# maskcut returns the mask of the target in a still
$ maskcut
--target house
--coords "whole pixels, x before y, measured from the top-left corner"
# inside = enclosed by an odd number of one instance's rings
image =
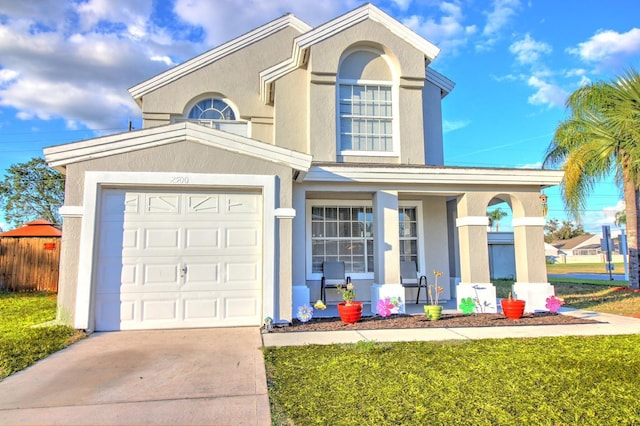
[[[601,253],[601,236],[588,233],[565,240],[559,240],[549,243],[558,250],[558,255],[574,256],[587,255],[596,255]]]
[[[58,288],[60,255],[60,249],[61,231],[50,222],[43,219],[39,219],[27,223],[18,228],[0,233],[0,289],[8,291],[20,292],[43,291],[56,292]]]
[[[544,299],[554,289],[547,282],[543,241],[544,220],[539,199],[541,189],[560,183],[561,171],[485,168],[447,167],[443,159],[442,103],[455,84],[430,66],[440,49],[369,3],[314,28],[289,13],[129,89],[142,111],[143,129],[44,149],[47,163],[66,174],[63,238],[58,317],[80,328],[97,330],[260,325],[269,316],[276,322],[291,322],[294,308],[319,299],[323,260],[344,260],[360,299],[375,306],[378,298],[392,295],[411,301],[415,290],[399,286],[399,261],[413,260],[432,283],[432,270],[444,271],[444,299],[481,295],[488,309],[495,309],[495,291],[489,276],[486,209],[497,198],[512,206],[518,297],[527,299],[529,309],[544,309]],[[337,302],[337,294],[329,293],[327,303]]]

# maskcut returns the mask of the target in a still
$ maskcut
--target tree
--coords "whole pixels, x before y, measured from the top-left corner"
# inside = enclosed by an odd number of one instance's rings
[[[5,210],[5,220],[15,227],[36,219],[45,219],[57,226],[61,226],[61,218],[58,212],[59,207],[63,204],[65,179],[64,175],[49,167],[42,158],[36,157],[27,162],[15,164],[9,167],[3,181],[0,184],[0,206]]]
[[[615,217],[615,225],[619,227],[624,226],[626,226],[627,220],[626,216],[626,212],[627,211],[624,210],[616,212]]]
[[[553,241],[570,239],[585,234],[582,224],[575,225],[572,221],[564,221],[560,222],[558,219],[550,219],[544,227],[545,232],[545,236],[544,238],[545,242],[550,243]]]
[[[507,214],[508,213],[504,212],[500,207],[488,212],[489,222],[490,226],[495,226],[496,233],[497,232],[499,232],[499,221],[504,218]]]
[[[560,187],[566,206],[576,219],[585,207],[587,198],[596,183],[614,173],[618,184],[622,186],[626,205],[626,210],[629,256],[629,287],[640,288],[639,275],[638,242],[638,181],[640,167],[640,75],[633,68],[609,82],[600,81],[582,87],[571,94],[567,101],[567,107],[570,111],[569,117],[560,123],[548,148],[544,163],[544,167],[561,165],[565,173]]]

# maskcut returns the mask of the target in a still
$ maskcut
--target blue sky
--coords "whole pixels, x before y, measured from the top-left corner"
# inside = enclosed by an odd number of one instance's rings
[[[0,3],[0,175],[11,165],[41,155],[43,147],[126,131],[130,119],[136,129],[141,127],[140,112],[126,90],[133,85],[284,14],[290,12],[314,27],[362,4],[351,0],[185,0],[163,1],[139,0],[20,0]],[[564,101],[567,95],[586,82],[611,79],[632,65],[640,70],[640,3],[635,0],[457,0],[445,1],[417,0],[386,0],[373,3],[442,49],[432,67],[457,83],[454,91],[443,101],[445,158],[446,165],[493,167],[539,167],[557,124],[565,117]],[[601,224],[612,224],[615,212],[621,208],[621,193],[611,179],[596,188],[583,215],[584,228],[598,233]],[[567,218],[558,189],[549,189],[549,218]],[[500,225],[502,231],[508,229],[508,223]],[[0,227],[6,228],[0,213]]]

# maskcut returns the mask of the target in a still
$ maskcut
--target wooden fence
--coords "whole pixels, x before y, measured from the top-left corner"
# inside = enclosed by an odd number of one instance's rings
[[[44,291],[57,292],[58,286],[60,250],[60,238],[56,237],[0,237],[0,289],[7,291],[21,292]]]

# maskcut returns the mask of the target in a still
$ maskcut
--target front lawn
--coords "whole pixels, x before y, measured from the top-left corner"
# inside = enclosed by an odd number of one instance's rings
[[[556,295],[565,300],[565,307],[621,315],[640,315],[640,292],[627,291],[626,282],[603,280],[565,279],[559,278],[549,280],[554,285]],[[502,298],[507,297],[514,281],[506,280],[495,280],[497,297]]]
[[[608,274],[607,265],[602,262],[598,263],[571,263],[565,264],[561,263],[547,264],[547,270],[548,274],[568,274],[589,273]],[[623,263],[615,263],[613,273],[624,273],[624,267]]]
[[[55,319],[56,311],[56,294],[38,293],[8,293],[0,292],[0,380],[15,372],[23,369],[43,358],[67,346],[74,341],[82,337],[83,333],[69,327],[58,325],[54,326],[32,327],[32,326]]]
[[[640,379],[639,335],[625,336],[565,337],[526,339],[496,339],[472,341],[389,343],[363,342],[352,345],[341,345],[289,347],[270,347],[264,349],[273,424],[320,425],[374,425],[513,425],[517,424],[560,425],[640,424],[640,406],[637,395]]]

